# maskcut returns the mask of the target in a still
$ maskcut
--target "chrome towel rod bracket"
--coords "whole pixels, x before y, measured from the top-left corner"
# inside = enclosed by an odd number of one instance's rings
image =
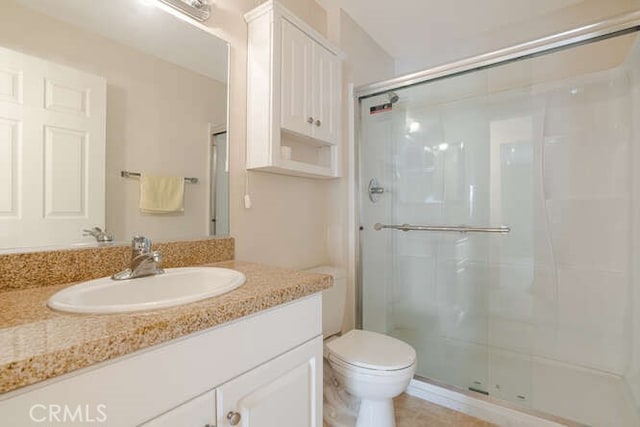
[[[398,225],[390,225],[377,223],[372,227],[377,231],[384,229],[394,229],[404,231],[423,231],[446,232],[455,232],[466,233],[470,232],[491,233],[505,234],[510,232],[511,228],[507,226],[491,227],[477,227],[464,225],[452,226],[415,225],[406,224]]]
[[[371,202],[376,203],[379,199],[381,195],[385,192],[385,190],[379,183],[377,179],[378,178],[373,177],[370,181],[368,185],[368,190],[369,198]]]
[[[125,171],[121,171],[121,177],[126,178],[139,178],[141,175],[141,173],[135,172]],[[187,182],[195,184],[199,182],[199,179],[195,177],[186,177],[183,179]]]

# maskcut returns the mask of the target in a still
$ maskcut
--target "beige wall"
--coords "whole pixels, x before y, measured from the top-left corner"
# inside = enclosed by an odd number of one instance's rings
[[[246,115],[246,92],[247,32],[243,14],[263,2],[248,0],[217,0],[215,14],[207,23],[214,31],[230,43],[230,135],[230,201],[231,233],[236,239],[236,257],[241,259],[297,268],[303,268],[326,263],[330,263],[351,269],[350,287],[345,329],[353,326],[353,267],[348,265],[349,208],[348,175],[350,171],[348,117],[346,89],[349,82],[357,84],[391,77],[393,73],[393,60],[360,28],[337,8],[330,8],[326,11],[313,0],[285,0],[282,4],[342,48],[347,55],[343,69],[344,89],[343,178],[330,181],[308,179],[245,171]],[[248,175],[252,209],[244,209],[245,180]]]
[[[209,152],[207,132],[209,124],[226,124],[226,85],[104,38],[19,6],[10,1],[3,1],[0,7],[0,45],[105,77],[107,81],[107,141],[106,182],[107,228],[119,240],[127,240],[135,233],[141,233],[157,240],[208,235],[208,184]],[[185,213],[168,216],[144,215],[139,212],[139,186],[137,180],[120,178],[120,170],[140,171],[161,174],[199,177],[201,184],[187,185],[185,192]]]
[[[340,46],[347,55],[347,60],[345,64],[345,70],[346,80],[353,83],[357,86],[373,82],[384,80],[393,77],[394,69],[394,59],[374,41],[374,39],[367,33],[344,11],[340,10]]]
[[[426,40],[424,52],[416,53],[415,57],[397,61],[396,66],[396,74],[401,75],[454,61],[522,43],[558,33],[603,20],[621,14],[637,10],[640,5],[640,0],[585,0],[563,8],[551,11],[535,18],[513,24],[491,29],[472,38],[458,39],[452,39],[448,43],[437,46],[430,46]]]
[[[630,305],[632,320],[630,329],[631,339],[631,346],[630,363],[626,373],[626,378],[637,408],[640,412],[640,264],[636,261],[640,252],[640,228],[638,223],[640,219],[640,170],[635,167],[632,177],[632,201],[631,205],[632,235],[631,256],[634,261],[632,267]],[[636,42],[627,60],[628,74],[631,84],[631,99],[632,117],[637,117],[640,113],[640,42]],[[640,139],[640,124],[639,120],[633,120],[632,129],[632,137],[636,144]],[[632,153],[632,165],[640,165],[640,150],[634,149]]]
[[[218,0],[215,5],[215,12],[207,24],[217,34],[230,43],[229,125],[230,157],[230,232],[236,239],[236,258],[294,268],[303,268],[328,262],[326,243],[327,211],[327,183],[323,181],[264,173],[245,171],[246,118],[246,98],[247,30],[243,15],[263,2],[252,0]],[[309,1],[290,0],[282,3],[323,34],[326,27],[326,13],[313,2]],[[245,209],[243,202],[246,181],[253,206],[249,209]]]
[[[346,96],[350,83],[354,87],[375,81],[385,80],[394,76],[394,60],[348,15],[341,10],[329,8],[329,28],[339,31],[337,39],[347,58],[343,67],[344,84],[343,121],[343,168],[344,174],[342,179],[331,184],[328,196],[334,211],[330,212],[328,235],[332,263],[346,267],[348,272],[348,288],[346,310],[343,327],[345,331],[356,327],[356,283],[355,247],[358,222],[355,210],[357,196],[354,185],[355,173],[355,148],[349,121],[349,104],[353,104],[353,100]]]
[[[303,268],[329,262],[326,240],[329,207],[327,203],[328,182],[324,181],[245,171],[246,89],[246,69],[247,33],[243,14],[261,4],[262,0],[216,0],[214,15],[207,23],[213,33],[230,43],[229,127],[230,159],[230,220],[231,234],[236,237],[236,258],[290,267]],[[54,21],[33,12],[14,6],[12,2],[2,2],[0,19],[9,17],[9,11],[23,14],[19,19],[3,19],[0,28],[0,41],[5,40],[7,46],[105,76],[110,81],[109,100],[120,104],[110,108],[110,118],[122,125],[121,131],[109,131],[109,144],[117,161],[108,163],[108,185],[120,185],[120,189],[108,193],[110,198],[128,202],[137,196],[137,182],[114,177],[121,169],[142,170],[137,160],[144,157],[145,145],[138,143],[152,140],[166,134],[170,136],[162,147],[168,149],[177,136],[173,129],[181,128],[171,121],[167,112],[154,110],[154,114],[170,125],[170,129],[154,129],[150,124],[150,115],[140,116],[146,109],[131,102],[127,86],[133,82],[123,82],[127,78],[118,72],[121,65],[131,59],[121,52],[115,52],[115,43],[91,65],[80,63],[75,56],[90,55],[100,46],[108,42],[97,36],[87,33],[80,37],[77,32],[56,26]],[[326,12],[314,1],[287,0],[282,3],[322,34],[326,34]],[[171,173],[202,177],[201,167],[206,168],[207,153],[194,152],[192,157],[185,162],[186,170],[176,167],[175,161],[166,160],[158,163],[159,172]],[[186,207],[200,203],[206,203],[208,196],[194,192],[195,186],[187,185]],[[111,213],[115,227],[140,227],[136,220]],[[205,217],[189,219],[188,223],[203,230],[195,234],[202,235],[207,222]],[[148,81],[138,78],[141,92],[155,92]],[[251,209],[244,209],[245,181],[253,204]],[[149,63],[139,68],[155,80],[158,73],[149,73]],[[39,31],[25,32],[27,22]],[[190,101],[195,92],[190,90],[183,99]],[[182,162],[182,152],[169,157]],[[210,99],[219,99],[218,94],[204,93]],[[56,34],[42,42],[41,34]],[[184,141],[189,151],[194,149],[193,144]],[[207,212],[203,205],[192,211]],[[207,189],[204,181],[197,189]],[[128,147],[117,146],[125,141]],[[176,168],[168,171],[167,164]]]

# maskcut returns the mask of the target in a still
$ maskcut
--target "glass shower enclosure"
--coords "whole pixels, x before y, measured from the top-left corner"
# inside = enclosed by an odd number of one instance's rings
[[[543,49],[527,57],[474,68],[406,85],[400,84],[360,96],[358,130],[360,210],[360,286],[362,327],[403,339],[418,352],[417,375],[434,382],[485,395],[589,425],[622,427],[640,425],[640,351],[638,262],[640,208],[640,46],[637,33],[631,30],[557,48]]]

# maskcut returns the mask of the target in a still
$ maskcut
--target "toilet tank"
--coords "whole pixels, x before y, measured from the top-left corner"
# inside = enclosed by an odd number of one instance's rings
[[[325,338],[340,333],[342,329],[345,308],[346,296],[346,271],[342,268],[331,266],[321,266],[305,270],[314,273],[319,273],[331,275],[334,281],[333,286],[322,293],[322,313],[323,335]]]

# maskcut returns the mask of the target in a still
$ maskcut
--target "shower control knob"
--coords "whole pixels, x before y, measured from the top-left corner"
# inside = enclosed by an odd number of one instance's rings
[[[312,124],[314,121],[313,117],[308,117],[307,119],[307,123]]]
[[[227,415],[227,419],[232,426],[238,425],[241,419],[241,417],[240,413],[232,411],[230,411]]]
[[[315,125],[319,127],[320,125],[321,127],[321,122],[320,120],[316,120],[315,123]]]

